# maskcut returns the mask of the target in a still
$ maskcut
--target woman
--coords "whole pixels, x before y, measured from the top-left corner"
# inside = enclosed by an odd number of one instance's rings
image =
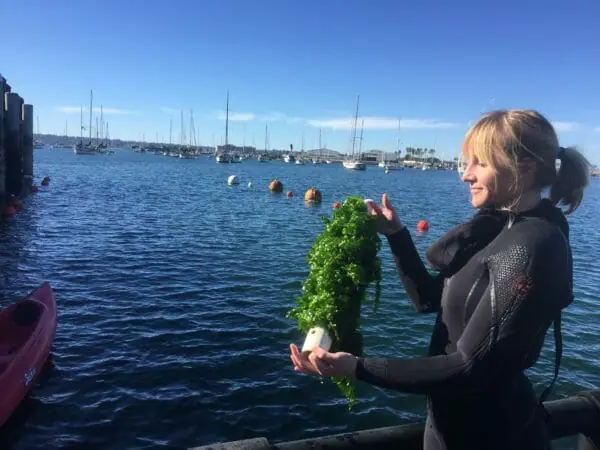
[[[386,235],[407,293],[420,313],[437,312],[428,358],[359,358],[347,353],[330,353],[316,347],[309,355],[303,354],[292,343],[290,355],[296,371],[327,376],[349,376],[379,386],[428,396],[428,412],[424,441],[425,450],[452,449],[525,449],[530,450],[551,448],[543,411],[524,372],[537,361],[548,327],[554,322],[557,341],[557,371],[560,354],[560,313],[572,300],[572,261],[568,238],[569,228],[565,217],[579,206],[588,181],[589,163],[576,149],[560,147],[553,127],[545,117],[532,110],[493,111],[479,120],[466,134],[461,155],[462,179],[470,186],[471,204],[480,210],[470,221],[451,230],[428,249],[427,258],[439,275],[430,275],[421,261],[409,234],[384,193],[381,206],[371,203],[371,213],[377,217],[380,232]],[[549,187],[549,198],[542,200],[542,190]],[[559,203],[568,206],[565,214],[557,207]],[[556,171],[556,159],[560,159],[560,170]]]

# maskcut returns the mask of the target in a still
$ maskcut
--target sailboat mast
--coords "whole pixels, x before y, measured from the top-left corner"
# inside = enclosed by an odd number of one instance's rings
[[[94,91],[90,90],[90,102],[89,121],[89,138],[91,144],[92,138],[92,116],[93,96],[93,92]]]
[[[358,119],[359,105],[360,95],[358,95],[357,98],[356,112],[355,113],[353,129],[352,140],[352,151],[351,155],[353,158],[354,154],[357,134],[357,123]]]
[[[397,153],[398,159],[401,155],[401,119],[398,119],[398,129],[397,148]]]
[[[172,122],[172,118],[170,118],[170,123],[169,140],[169,146],[173,145],[172,144],[172,128],[173,124]]]
[[[359,146],[359,151],[358,156],[359,154],[359,160],[362,150],[363,141],[364,125],[364,120],[363,118],[361,125],[360,141]]]
[[[226,118],[225,137],[225,149],[227,152],[228,148],[228,126],[229,106],[229,92],[227,91],[226,111]]]
[[[264,146],[265,152],[267,151],[268,135],[268,124],[265,124],[265,142]]]

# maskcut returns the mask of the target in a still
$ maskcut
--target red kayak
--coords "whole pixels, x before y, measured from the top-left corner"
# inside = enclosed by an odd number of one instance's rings
[[[56,301],[50,284],[47,282],[27,297],[16,302],[0,312],[0,426],[5,423],[33,386],[48,357],[55,336],[57,321]]]

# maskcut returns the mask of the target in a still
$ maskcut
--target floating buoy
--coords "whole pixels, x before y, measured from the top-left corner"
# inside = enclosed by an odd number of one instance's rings
[[[304,198],[305,201],[309,202],[320,203],[322,199],[322,195],[320,191],[313,187],[306,191]]]
[[[417,231],[422,232],[429,230],[430,225],[429,224],[426,220],[420,220],[417,224]]]
[[[16,209],[12,206],[8,205],[10,206],[6,206],[3,212],[3,216],[6,217],[11,217],[15,215],[16,213]]]
[[[385,174],[389,174],[389,172],[390,172],[388,168],[385,168],[384,172]]]
[[[36,185],[32,185],[31,188],[31,193],[37,193],[39,191],[39,187]]]
[[[338,209],[341,205],[339,201],[335,201],[337,202],[334,202],[333,207],[333,209]]]
[[[252,187],[252,182],[251,181],[247,183],[249,184],[247,185],[250,190]]]
[[[269,190],[272,192],[280,193],[283,192],[283,184],[277,179],[273,179],[269,184]]]
[[[290,199],[291,198],[293,197],[293,193],[292,191],[288,191],[286,194],[286,198]]]
[[[47,175],[46,178],[45,176],[41,182],[41,185],[44,186],[48,186],[50,181],[50,179]]]
[[[228,177],[228,185],[230,185],[230,186],[239,184],[239,180],[237,176],[236,175],[232,175]]]

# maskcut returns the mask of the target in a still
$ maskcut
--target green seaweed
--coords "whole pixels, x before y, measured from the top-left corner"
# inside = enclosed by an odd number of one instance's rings
[[[375,283],[375,292],[371,299],[376,310],[379,303],[381,274],[381,264],[378,254],[381,247],[381,241],[377,233],[375,220],[369,214],[362,198],[352,195],[334,212],[332,218],[322,217],[326,229],[315,239],[307,259],[310,271],[303,284],[302,295],[297,298],[297,306],[288,313],[288,317],[297,320],[299,330],[306,334],[311,327],[318,326],[325,328],[333,340],[331,351],[345,351],[357,356],[363,356],[363,341],[359,330],[361,305],[369,300],[368,289],[371,284]],[[330,377],[348,400],[350,410],[356,404],[356,398],[353,380],[346,377]]]

